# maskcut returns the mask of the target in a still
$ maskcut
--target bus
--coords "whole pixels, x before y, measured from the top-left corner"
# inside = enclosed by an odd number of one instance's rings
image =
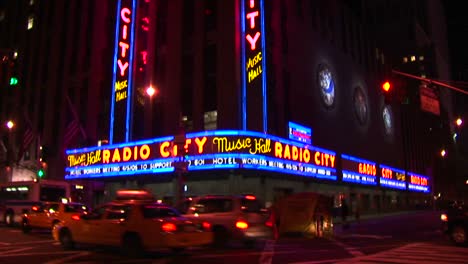
[[[69,199],[71,194],[71,185],[69,182],[57,180],[42,180],[38,181],[22,181],[16,182],[0,183],[0,222],[4,222],[7,226],[12,226],[21,222],[22,216],[23,214],[28,212],[33,206],[41,204],[43,202],[60,202],[64,199]]]

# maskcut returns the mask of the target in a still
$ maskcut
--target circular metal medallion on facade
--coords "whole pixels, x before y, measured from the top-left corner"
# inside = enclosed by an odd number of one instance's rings
[[[354,111],[358,120],[361,125],[365,125],[367,121],[368,113],[368,105],[367,98],[362,88],[363,87],[357,86],[354,90],[353,100],[354,102]]]
[[[317,79],[318,77],[318,82],[320,89],[320,93],[323,101],[325,105],[329,108],[333,106],[335,101],[335,86],[334,77],[333,75],[327,66],[323,64],[319,66]]]
[[[392,134],[393,130],[393,116],[391,108],[388,105],[383,107],[382,116],[385,130],[385,134],[389,135]]]

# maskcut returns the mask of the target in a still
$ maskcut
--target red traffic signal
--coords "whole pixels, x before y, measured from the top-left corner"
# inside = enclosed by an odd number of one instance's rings
[[[390,82],[389,81],[385,81],[382,85],[382,89],[384,92],[388,92],[390,91],[392,87],[390,86],[392,86]]]

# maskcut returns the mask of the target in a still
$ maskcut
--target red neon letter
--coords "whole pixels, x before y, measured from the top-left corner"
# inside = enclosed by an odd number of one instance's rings
[[[257,11],[249,13],[246,16],[247,19],[250,19],[250,28],[254,28],[255,26],[255,17],[259,15],[259,12]]]
[[[255,6],[255,1],[254,0],[250,0],[250,8],[254,8]]]
[[[121,19],[126,23],[130,23],[131,20],[130,19],[128,16],[132,13],[131,12],[129,8],[123,8],[121,11]]]
[[[125,64],[122,64],[122,62],[119,58],[118,63],[118,64],[120,71],[121,76],[124,76],[125,74],[125,70],[126,70],[128,66],[128,62],[125,62]]]
[[[121,57],[125,57],[126,55],[126,51],[129,47],[129,44],[123,42],[119,42],[119,46],[121,47]]]
[[[256,42],[258,39],[260,35],[260,32],[257,32],[254,38],[252,40],[252,36],[251,38],[250,34],[246,36],[246,38],[249,42],[251,45],[251,50],[255,50],[256,46]]]

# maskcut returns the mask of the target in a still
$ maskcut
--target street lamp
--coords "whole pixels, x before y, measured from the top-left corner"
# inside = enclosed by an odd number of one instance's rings
[[[460,127],[462,125],[463,121],[461,118],[457,118],[455,122],[458,127]]]
[[[441,156],[444,157],[446,156],[446,152],[445,149],[442,149],[440,153]]]
[[[146,92],[149,96],[151,99],[152,97],[156,92],[156,89],[151,86],[150,86],[146,89]]]
[[[6,125],[9,130],[11,130],[14,126],[15,125],[13,121],[12,120],[8,120],[10,121],[7,121]]]

